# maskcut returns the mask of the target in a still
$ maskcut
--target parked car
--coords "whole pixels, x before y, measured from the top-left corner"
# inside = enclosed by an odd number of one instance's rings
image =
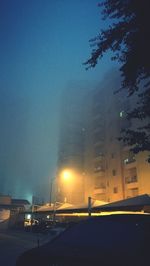
[[[87,219],[69,228],[49,243],[46,244],[39,248],[35,248],[26,252],[19,257],[16,264],[18,266],[70,266],[110,266],[114,265],[121,266],[139,266],[148,265],[149,257],[150,229],[150,215],[138,214],[120,214],[118,215],[113,215],[101,216]]]
[[[37,227],[39,225],[39,221],[35,219],[30,220],[32,219],[25,219],[24,223],[24,227],[25,231],[31,231],[31,228]]]

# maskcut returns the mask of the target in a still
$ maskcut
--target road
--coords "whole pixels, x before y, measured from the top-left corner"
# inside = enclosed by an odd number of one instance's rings
[[[34,233],[21,231],[10,230],[8,231],[4,231],[0,232],[0,266],[15,266],[16,260],[19,255],[25,251],[34,247],[37,247],[38,245],[38,239],[40,244],[41,245],[52,239],[52,236],[50,236],[38,235]]]

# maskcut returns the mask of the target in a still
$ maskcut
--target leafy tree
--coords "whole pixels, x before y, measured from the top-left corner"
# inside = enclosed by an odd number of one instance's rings
[[[105,29],[100,32],[98,36],[90,40],[91,47],[93,47],[91,57],[85,62],[86,68],[95,67],[98,62],[108,50],[112,50],[113,54],[112,60],[117,60],[120,64],[120,69],[122,78],[121,89],[124,89],[128,91],[128,97],[134,94],[138,94],[138,98],[136,107],[126,115],[129,120],[133,119],[142,121],[142,126],[135,129],[128,128],[123,130],[121,139],[127,144],[135,147],[132,149],[136,154],[140,151],[150,151],[150,0],[104,0],[99,4],[104,20],[110,21],[110,25]],[[150,156],[149,161],[150,163]]]

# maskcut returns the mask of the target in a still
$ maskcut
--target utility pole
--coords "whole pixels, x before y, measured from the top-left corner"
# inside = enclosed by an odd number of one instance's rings
[[[91,217],[91,213],[92,203],[91,201],[92,199],[89,195],[88,200],[88,211],[89,217]]]
[[[50,207],[52,203],[52,192],[53,180],[50,180]]]

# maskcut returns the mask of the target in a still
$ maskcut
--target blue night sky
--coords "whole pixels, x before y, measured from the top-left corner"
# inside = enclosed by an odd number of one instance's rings
[[[109,70],[111,63],[107,55],[96,68],[88,71],[87,72],[82,64],[90,55],[89,39],[97,35],[98,31],[105,25],[100,16],[100,11],[97,5],[98,0],[0,0],[0,51],[1,55],[0,64],[0,121],[1,126],[0,137],[0,193],[11,194],[15,197],[21,197],[28,198],[32,195],[40,196],[42,198],[48,197],[49,189],[49,179],[55,176],[57,158],[59,119],[59,108],[60,96],[64,88],[68,86],[69,82],[79,82],[84,80],[88,84],[91,82],[98,82],[102,79],[104,74]]]

